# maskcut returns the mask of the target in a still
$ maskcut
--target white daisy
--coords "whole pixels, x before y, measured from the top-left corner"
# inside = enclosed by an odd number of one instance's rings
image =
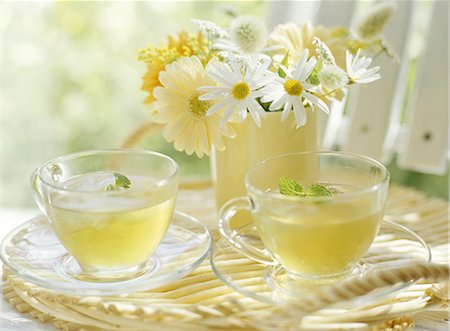
[[[358,83],[368,83],[372,82],[381,78],[381,77],[378,73],[380,67],[378,66],[368,69],[368,67],[372,62],[372,58],[368,57],[360,57],[360,49],[359,49],[354,57],[347,49],[346,54],[346,68],[349,79],[349,84]]]
[[[292,72],[282,65],[280,65],[281,69],[287,74],[285,78],[277,76],[274,82],[267,85],[264,89],[266,95],[262,98],[262,102],[271,102],[269,110],[274,111],[283,108],[281,120],[285,121],[292,109],[293,110],[297,126],[300,127],[306,124],[307,117],[306,115],[305,104],[309,104],[312,110],[316,107],[328,114],[329,110],[327,104],[312,93],[316,87],[306,81],[311,74],[317,62],[314,56],[308,60],[309,50],[304,50],[298,63]]]
[[[218,125],[221,117],[219,113],[212,116],[206,116],[206,112],[213,102],[200,100],[201,93],[196,89],[201,86],[214,84],[213,80],[208,77],[198,56],[191,57],[184,57],[166,66],[165,70],[159,73],[159,80],[162,86],[155,88],[153,94],[156,99],[155,106],[156,112],[153,118],[155,122],[165,124],[163,135],[168,142],[174,141],[174,148],[180,151],[184,151],[189,155],[195,152],[199,158],[209,153],[212,145],[219,150],[224,150],[223,136],[233,137],[234,133],[230,127]]]
[[[220,110],[225,109],[224,113],[220,122],[221,126],[225,125],[235,111],[237,111],[239,116],[242,120],[246,119],[248,110],[259,128],[261,125],[261,118],[266,116],[264,108],[260,105],[256,99],[261,97],[263,93],[262,89],[272,78],[271,74],[267,70],[271,62],[264,57],[260,60],[254,57],[250,63],[245,64],[243,67],[239,65],[238,61],[233,53],[229,52],[228,57],[229,64],[213,60],[209,62],[206,69],[207,73],[212,79],[216,81],[217,86],[204,86],[197,89],[202,92],[208,92],[199,97],[200,100],[215,100],[216,102],[213,106],[209,108],[206,114],[209,116],[215,114]]]

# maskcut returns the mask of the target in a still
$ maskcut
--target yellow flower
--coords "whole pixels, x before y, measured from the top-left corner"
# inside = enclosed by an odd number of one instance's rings
[[[326,28],[322,26],[313,27],[309,21],[300,26],[293,23],[281,24],[275,27],[269,38],[269,45],[278,47],[279,55],[275,55],[274,59],[280,63],[287,51],[289,51],[289,63],[295,63],[300,59],[302,52],[306,49],[308,49],[310,54],[314,54],[316,46],[313,43],[313,37],[317,37],[325,43],[331,51],[337,63],[340,67],[345,67],[346,51],[346,39],[348,35],[345,29],[340,27]]]
[[[147,70],[143,77],[142,76],[143,81],[141,89],[149,93],[143,103],[149,104],[155,101],[155,99],[153,95],[153,91],[155,87],[161,86],[158,77],[160,72],[164,70],[166,64],[162,62],[155,62],[153,63],[147,64]]]
[[[196,56],[183,57],[171,64],[166,65],[166,69],[159,74],[159,80],[162,86],[156,87],[153,93],[156,100],[155,105],[156,113],[153,118],[156,123],[165,124],[163,135],[167,141],[174,142],[175,149],[186,152],[189,156],[195,152],[199,158],[210,152],[212,145],[219,150],[224,150],[223,136],[233,137],[234,133],[227,123],[223,128],[219,124],[221,113],[216,113],[210,116],[206,116],[207,110],[212,106],[213,102],[208,100],[198,100],[201,93],[197,89],[202,86],[214,85],[214,81],[207,76],[200,58]]]
[[[152,103],[155,99],[153,92],[156,87],[161,86],[161,84],[158,78],[160,72],[164,70],[166,65],[171,63],[185,56],[187,57],[195,55],[200,59],[203,64],[206,64],[212,56],[209,45],[204,39],[202,34],[193,35],[183,31],[174,36],[169,36],[166,44],[161,47],[156,47],[150,46],[147,48],[140,51],[138,59],[147,64],[147,70],[143,77],[143,82],[141,89],[149,93],[148,97],[143,101],[146,103]]]
[[[168,37],[168,48],[175,51],[178,55],[187,57],[195,55],[199,58],[204,65],[208,62],[211,57],[211,53],[209,51],[209,44],[204,38],[202,33],[198,31],[197,35],[190,34],[182,30],[178,35]]]

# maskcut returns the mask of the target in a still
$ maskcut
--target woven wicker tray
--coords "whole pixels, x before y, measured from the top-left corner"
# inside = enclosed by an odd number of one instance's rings
[[[426,199],[420,192],[395,185],[390,191],[387,206],[387,217],[410,228],[424,238],[432,249],[434,264],[417,264],[397,270],[374,274],[358,283],[353,282],[338,288],[333,287],[290,308],[279,308],[245,297],[226,286],[212,272],[207,260],[190,275],[170,285],[149,291],[112,297],[75,297],[58,294],[23,281],[5,268],[3,275],[3,294],[6,300],[20,312],[27,313],[43,322],[51,323],[64,330],[185,330],[248,329],[279,330],[297,328],[304,330],[406,330],[413,325],[426,327],[431,330],[448,330],[444,323],[448,318],[449,232],[448,203],[439,199]],[[177,209],[195,216],[209,226],[217,240],[218,236],[212,188],[198,187],[180,191]],[[378,287],[396,283],[408,279],[417,279],[418,283],[400,292],[393,300],[377,302],[368,306],[349,309],[329,308],[330,304],[359,295]]]

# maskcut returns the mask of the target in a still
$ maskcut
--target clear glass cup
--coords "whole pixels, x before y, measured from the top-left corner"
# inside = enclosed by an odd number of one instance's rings
[[[132,278],[146,271],[149,259],[164,236],[167,230],[172,217],[178,185],[179,168],[176,162],[163,154],[144,150],[132,149],[86,151],[59,157],[47,162],[33,172],[31,180],[32,192],[41,210],[47,217],[57,237],[68,252],[78,263],[86,280],[120,280]],[[120,176],[125,175],[129,183]]]
[[[241,197],[228,201],[220,211],[219,228],[222,235],[231,245],[250,258],[269,265],[279,264],[293,279],[323,279],[338,278],[352,272],[359,261],[367,251],[377,235],[383,216],[389,181],[389,171],[380,162],[364,156],[340,152],[304,152],[281,155],[261,162],[248,172],[246,180],[247,197]],[[319,183],[326,186],[334,195],[324,197],[303,197],[282,195],[279,191],[279,179],[281,175],[293,179],[306,186]],[[238,210],[249,210],[261,241],[245,235],[230,227],[230,221]],[[263,241],[262,247],[255,243]]]

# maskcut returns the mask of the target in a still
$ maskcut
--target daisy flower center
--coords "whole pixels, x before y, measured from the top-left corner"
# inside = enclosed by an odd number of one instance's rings
[[[250,86],[245,82],[238,82],[240,83],[236,83],[232,88],[232,94],[235,99],[242,100],[246,98],[250,93]]]
[[[302,85],[299,81],[291,79],[287,79],[285,83],[284,84],[284,88],[286,92],[290,95],[295,96],[300,96],[304,89]]]
[[[197,99],[200,95],[200,93],[194,93],[188,100],[188,110],[189,114],[193,116],[195,118],[203,118],[205,115],[208,109],[212,106],[213,102],[211,101],[206,101]]]

